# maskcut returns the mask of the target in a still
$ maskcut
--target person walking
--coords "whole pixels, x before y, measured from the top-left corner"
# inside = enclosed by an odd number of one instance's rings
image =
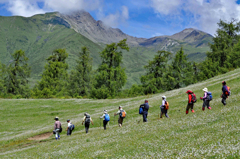
[[[147,122],[147,119],[149,107],[148,100],[145,100],[145,103],[140,105],[141,108],[142,106],[143,111],[143,115],[142,113],[143,117],[143,122]]]
[[[71,135],[72,134],[72,130],[75,128],[73,128],[74,126],[71,122],[69,118],[67,121],[68,125],[66,131],[67,131],[67,135]]]
[[[221,94],[222,101],[221,101],[225,107],[226,103],[227,105],[226,100],[228,98],[229,94],[230,94],[227,86],[225,81],[223,81],[222,84],[222,96]]]
[[[208,89],[206,88],[203,89],[204,93],[204,96],[199,98],[202,100],[203,100],[203,104],[202,109],[204,112],[206,106],[210,111],[211,109],[210,104],[210,100],[208,98]]]
[[[88,113],[84,113],[84,117],[82,122],[82,126],[84,122],[85,124],[85,130],[87,134],[89,129],[90,123],[91,122],[93,126],[94,124],[89,114]]]
[[[54,121],[55,120],[54,126],[55,136],[56,140],[60,140],[60,133],[62,128],[61,127],[61,122],[60,122],[58,117],[55,117]]]
[[[168,114],[167,113],[168,109],[167,111],[166,105],[167,101],[166,100],[166,96],[162,96],[162,105],[160,105],[161,112],[160,117],[161,119],[162,117],[162,116],[164,113],[166,117],[169,118]]]
[[[126,116],[126,114],[127,114],[125,110],[122,109],[122,106],[119,106],[119,108],[118,112],[114,114],[114,116],[119,115],[118,121],[119,127],[122,127],[123,121],[123,120]]]
[[[193,114],[195,111],[193,110],[194,104],[194,100],[193,102],[194,99],[192,98],[195,98],[192,91],[190,90],[189,89],[186,93],[188,94],[188,104],[186,108],[186,114],[188,114],[190,108]]]
[[[104,112],[102,116],[99,118],[103,118],[103,124],[104,130],[106,130],[106,126],[109,121],[110,121],[110,117],[108,113],[107,114],[107,110],[104,110]]]

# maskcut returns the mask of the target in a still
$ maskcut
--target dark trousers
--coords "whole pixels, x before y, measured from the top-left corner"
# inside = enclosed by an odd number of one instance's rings
[[[143,122],[147,122],[147,118],[148,112],[147,111],[143,111]]]
[[[210,102],[209,100],[203,100],[203,108],[207,107],[208,109],[210,105],[209,106]]]
[[[67,135],[71,135],[72,131],[70,126],[67,131]]]
[[[89,129],[90,124],[91,123],[85,123],[85,130],[87,134]]]
[[[222,101],[220,101],[224,104],[222,105],[226,105],[226,101],[227,97],[225,94],[222,94]]]
[[[103,120],[104,131],[105,129],[106,131],[106,126],[108,122],[108,121]]]
[[[188,103],[186,110],[188,111],[189,109],[193,110],[194,103]]]
[[[160,118],[162,118],[162,116],[164,113],[167,118],[169,118],[169,117],[167,113],[168,110],[165,109],[165,107],[163,108],[161,108],[161,113]]]

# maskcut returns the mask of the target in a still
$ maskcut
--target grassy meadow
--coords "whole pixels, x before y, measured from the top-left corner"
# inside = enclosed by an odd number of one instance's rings
[[[0,158],[240,158],[240,109],[239,105],[240,101],[240,68],[233,71],[187,87],[154,95],[123,99],[111,99],[103,100],[81,99],[20,99],[16,100],[10,99],[0,99]],[[33,136],[53,131],[54,116],[58,116],[63,126],[63,131],[61,134],[61,140],[56,141],[53,135],[46,139],[40,140],[28,140]],[[190,112],[187,116],[185,113],[187,102],[187,95],[185,92],[189,89],[193,90],[197,96],[198,100],[194,107],[195,113]],[[202,90],[206,86],[213,94],[213,99],[210,103],[212,110],[208,110],[202,111],[202,102],[199,98],[204,95]],[[170,118],[165,118],[159,119],[159,107],[162,95],[165,95],[170,104],[169,114]],[[150,107],[147,124],[142,122],[142,117],[138,113],[138,106],[143,103],[145,98],[149,100]],[[231,87],[232,94],[227,100],[227,105],[223,107],[220,96],[223,79],[227,81],[227,85]],[[84,133],[84,128],[81,124],[84,112],[89,112],[95,124],[90,126],[90,130],[88,134]],[[117,111],[120,104],[127,113],[127,117],[124,121],[122,129],[117,126],[117,117],[112,116]],[[105,108],[110,114],[111,120],[105,132],[102,127],[102,122],[99,118]],[[72,136],[66,136],[67,119],[71,119],[76,128],[73,132]]]

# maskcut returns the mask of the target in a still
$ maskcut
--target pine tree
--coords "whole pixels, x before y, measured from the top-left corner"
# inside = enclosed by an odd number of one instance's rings
[[[165,72],[166,74],[167,64],[168,60],[171,53],[166,51],[158,51],[153,60],[154,61],[149,61],[149,64],[143,67],[148,70],[147,71],[146,75],[142,76],[141,78],[141,82],[144,88],[145,94],[151,93],[155,93],[160,92],[167,89],[165,85],[164,78]]]
[[[81,53],[80,51],[79,54],[79,58],[77,61],[77,65],[74,70],[71,71],[69,82],[69,92],[72,97],[83,96],[88,96],[91,90],[92,84],[92,78],[93,80],[92,73],[92,58],[90,58],[90,54],[88,49],[86,48],[88,47],[82,47]]]
[[[174,78],[175,79],[170,81],[172,81],[172,88],[174,89],[186,86],[195,82],[191,79],[193,79],[193,67],[191,63],[187,61],[187,55],[185,55],[182,46],[181,48],[176,54],[174,60],[173,59],[171,70],[172,68],[171,74],[168,74],[168,75],[170,79]]]
[[[118,43],[113,43],[106,46],[104,50],[100,53],[102,61],[102,62],[97,71],[96,79],[95,88],[92,92],[92,96],[98,98],[106,98],[115,96],[121,89],[125,84],[126,82],[127,77],[125,71],[125,69],[121,67],[122,59],[122,50],[126,50],[129,51],[129,47],[126,43],[126,39],[125,39],[123,40],[122,40]]]
[[[14,95],[20,95],[24,97],[28,97],[30,96],[30,92],[28,84],[28,79],[26,79],[30,77],[31,68],[28,65],[28,59],[25,55],[25,52],[21,50],[19,50],[17,51],[11,55],[13,59],[9,65],[6,69],[6,75],[4,78],[4,85],[7,90],[7,93],[10,93]]]
[[[43,72],[41,80],[36,86],[34,90],[34,95],[41,98],[47,98],[57,96],[62,96],[67,95],[67,88],[68,72],[67,74],[68,65],[66,62],[68,55],[65,50],[66,49],[57,49],[53,51],[52,55],[48,58],[47,59],[47,64],[45,65],[45,69]]]

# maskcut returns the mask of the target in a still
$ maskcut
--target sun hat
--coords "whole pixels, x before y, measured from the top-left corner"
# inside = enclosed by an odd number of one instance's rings
[[[162,96],[162,98],[166,99],[166,96]]]
[[[208,92],[208,89],[206,88],[204,88],[203,91]]]

